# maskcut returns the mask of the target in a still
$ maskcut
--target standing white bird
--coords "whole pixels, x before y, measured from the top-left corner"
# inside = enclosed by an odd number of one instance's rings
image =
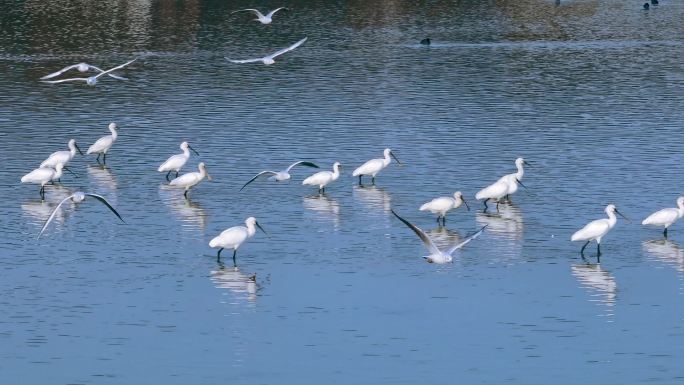
[[[80,72],[86,72],[92,69],[98,72],[105,72],[105,71],[93,65],[86,63],[79,63],[65,67],[60,70],[42,77],[41,76],[40,80],[46,80],[60,75],[70,70],[75,68]],[[121,77],[110,72],[106,74],[113,78],[120,80],[128,80],[127,78]]]
[[[99,164],[100,155],[104,155],[103,158],[103,164],[106,164],[106,154],[118,137],[117,131],[118,127],[115,122],[111,122],[108,127],[111,133],[111,135],[104,136],[100,138],[92,145],[87,149],[87,154],[97,153],[98,155],[96,160]]]
[[[74,139],[69,139],[68,145],[69,151],[58,151],[54,152],[44,161],[40,164],[40,168],[47,167],[55,168],[57,164],[62,164],[65,166],[72,160],[75,155],[77,151],[82,155],[84,155],[77,145]]]
[[[684,196],[680,196],[677,200],[677,208],[666,208],[653,213],[646,218],[642,221],[642,225],[664,226],[664,237],[667,238],[667,233],[668,227],[678,220],[684,216]]]
[[[494,198],[497,202],[497,211],[499,202],[504,198],[517,191],[519,185],[526,187],[522,184],[521,180],[524,175],[524,165],[530,165],[522,158],[517,158],[515,162],[518,171],[515,173],[505,175],[496,182],[479,191],[475,196],[478,201],[484,199],[484,211],[488,209],[487,201]]]
[[[75,203],[79,203],[85,200],[86,196],[89,196],[94,198],[101,202],[111,210],[121,221],[125,223],[120,215],[111,205],[104,197],[99,195],[90,193],[86,193],[78,191],[71,195],[63,199],[55,208],[49,217],[44,224],[37,238],[41,236],[49,224],[55,216],[59,209],[66,201],[70,200]]]
[[[339,178],[340,174],[339,170],[340,166],[340,162],[335,162],[333,165],[333,171],[321,171],[314,174],[310,176],[303,180],[302,185],[307,185],[318,186],[319,190],[317,191],[320,193],[325,193],[325,187],[332,182],[337,180]]]
[[[205,165],[202,161],[198,165],[199,172],[190,172],[182,175],[170,181],[169,185],[173,186],[185,188],[184,195],[188,199],[187,193],[188,194],[189,189],[201,182],[206,176],[210,182],[213,178],[207,173]]]
[[[391,157],[395,159],[400,166],[402,164],[390,149],[386,148],[383,153],[385,157],[381,158],[371,159],[360,166],[353,171],[352,176],[359,176],[359,185],[363,184],[362,183],[362,175],[372,176],[372,184],[375,185],[375,176],[386,167],[391,163]]]
[[[134,59],[130,61],[123,64],[102,72],[98,73],[97,75],[91,76],[87,78],[72,78],[56,80],[40,80],[45,83],[55,84],[64,82],[75,81],[84,81],[87,85],[94,86],[98,82],[98,78],[104,75],[108,75],[112,72],[124,68],[138,59]]]
[[[244,242],[255,234],[256,230],[255,226],[257,227],[266,234],[265,230],[262,228],[254,217],[250,217],[245,220],[245,226],[234,226],[223,231],[209,242],[209,246],[213,248],[219,247],[220,248],[217,254],[217,260],[220,260],[221,251],[225,248],[231,248],[234,250],[233,255],[233,261],[236,266],[236,256],[237,250]]]
[[[178,154],[170,156],[166,161],[159,166],[158,172],[167,172],[166,177],[167,181],[169,180],[169,176],[172,171],[175,171],[177,178],[181,168],[185,165],[190,156],[189,150],[192,150],[195,154],[199,156],[198,152],[188,144],[189,143],[185,141],[180,144],[180,148],[183,152],[182,154]]]
[[[288,10],[288,9],[284,7],[280,7],[278,8],[273,10],[268,13],[269,14],[263,15],[259,10],[255,9],[243,9],[234,11],[230,14],[234,14],[240,12],[250,12],[254,13],[257,17],[257,18],[253,20],[261,22],[263,24],[269,24],[272,22],[272,18],[275,13],[281,10]]]
[[[261,62],[266,65],[270,65],[275,63],[275,58],[298,47],[306,41],[308,37],[306,37],[301,40],[286,48],[280,50],[270,55],[260,58],[240,60],[236,60],[225,57],[228,61],[234,63],[242,64],[244,63]]]
[[[600,263],[600,244],[602,239],[615,225],[617,221],[616,213],[629,221],[625,216],[618,211],[615,205],[609,203],[604,210],[609,218],[600,219],[590,222],[581,229],[574,233],[571,238],[571,241],[586,241],[581,250],[580,254],[584,258],[583,252],[586,247],[592,240],[596,240],[597,244],[597,258]]]
[[[463,203],[469,211],[469,207],[462,194],[459,190],[453,194],[453,198],[451,197],[439,197],[432,200],[422,205],[419,209],[421,211],[428,211],[434,214],[438,214],[437,221],[439,223],[441,218],[443,226],[445,223],[445,217],[447,212],[451,210],[460,207]]]
[[[29,183],[40,184],[41,186],[39,193],[42,199],[46,198],[45,197],[45,191],[44,186],[48,183],[53,180],[57,180],[62,177],[62,172],[63,166],[61,163],[56,165],[54,169],[49,167],[43,167],[35,169],[21,178],[21,183]]]
[[[440,251],[439,249],[427,234],[422,230],[401,217],[395,212],[392,210],[391,212],[408,227],[416,233],[431,254],[427,256],[422,257],[430,263],[443,264],[453,262],[453,253],[480,235],[487,226],[484,226],[474,233],[465,237],[463,241],[455,245],[444,251]]]
[[[258,178],[263,177],[268,177],[269,180],[282,181],[291,179],[290,170],[294,167],[298,165],[306,166],[314,168],[319,168],[319,166],[311,162],[305,161],[298,161],[288,166],[285,170],[277,171],[279,172],[271,171],[262,171],[256,175],[241,187],[240,192],[249,184]]]

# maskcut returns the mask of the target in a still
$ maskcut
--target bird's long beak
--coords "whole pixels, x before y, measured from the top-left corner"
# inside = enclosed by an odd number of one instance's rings
[[[81,156],[83,156],[84,155],[80,148],[79,147],[75,142],[74,145],[78,151]]]
[[[78,175],[76,174],[67,167],[65,166],[63,166],[62,169],[67,171],[73,175],[74,177],[78,178]]]
[[[255,222],[255,225],[263,232],[265,233],[263,234],[268,234],[261,226],[258,222]]]
[[[200,155],[196,150],[189,145],[188,144],[188,148],[191,150],[198,156]]]
[[[525,160],[523,160],[523,164],[529,166],[531,166],[531,164]]]
[[[213,181],[213,177],[207,172],[206,174],[208,182],[209,181]]]
[[[469,206],[466,201],[462,196],[461,198],[466,207],[468,211],[470,211]]]
[[[394,154],[394,153],[390,151],[390,156],[391,154],[392,158],[394,158],[399,165],[403,165],[399,160]]]
[[[521,181],[516,178],[516,182],[521,186],[527,190],[528,189]]]
[[[626,220],[630,223],[632,223],[632,221],[616,209],[615,208],[615,212]]]

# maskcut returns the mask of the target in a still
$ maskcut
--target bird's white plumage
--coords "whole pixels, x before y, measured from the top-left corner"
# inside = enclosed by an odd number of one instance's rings
[[[318,186],[320,190],[324,188],[329,184],[334,181],[338,179],[340,174],[339,171],[340,163],[336,161],[333,165],[333,171],[324,171],[318,172],[310,176],[303,180],[302,185],[307,185]]]
[[[616,214],[616,208],[613,204],[609,204],[605,209],[608,218],[600,219],[590,222],[571,236],[571,241],[589,241],[596,240],[600,245],[602,237],[606,235],[615,225],[617,220]]]
[[[93,144],[87,149],[87,154],[100,153],[106,154],[116,140],[118,136],[117,127],[116,123],[111,122],[108,127],[111,133],[111,135],[104,136],[100,138]]]
[[[494,199],[498,200],[508,195],[515,193],[518,189],[518,185],[524,175],[524,168],[525,160],[522,158],[516,158],[515,164],[518,172],[505,175],[492,184],[484,188],[476,193],[476,200],[489,199]]]
[[[272,18],[275,13],[281,10],[286,9],[285,7],[280,7],[271,11],[265,15],[260,12],[259,10],[255,9],[243,9],[232,12],[232,13],[245,12],[245,11],[254,13],[257,17],[258,18],[253,20],[258,21],[263,24],[269,24],[272,22]]]
[[[48,167],[55,168],[57,164],[61,164],[66,165],[72,160],[78,150],[80,152],[76,143],[74,139],[70,139],[68,143],[69,151],[58,151],[54,152],[44,161],[40,165],[40,167]]]
[[[288,47],[282,49],[270,55],[260,58],[249,59],[239,60],[231,59],[226,57],[227,60],[233,63],[243,64],[246,63],[261,62],[266,65],[275,64],[275,58],[298,47],[306,41],[308,37],[306,37]]]
[[[254,217],[250,217],[245,220],[245,226],[235,226],[225,230],[215,237],[209,242],[209,246],[213,248],[217,247],[237,250],[246,240],[254,235],[256,231],[256,226],[260,227]]]
[[[383,151],[383,158],[378,158],[369,160],[357,168],[353,171],[352,176],[358,176],[365,175],[373,177],[373,178],[381,171],[391,163],[391,158],[393,155],[391,149],[387,148]]]
[[[86,193],[78,191],[71,195],[63,199],[54,209],[49,217],[45,222],[37,238],[41,236],[55,216],[62,205],[69,200],[75,203],[79,203],[85,200],[86,196],[90,196],[103,203],[107,207],[123,222],[123,220],[121,216],[103,196],[95,194],[90,193]]]
[[[45,167],[37,168],[25,175],[21,178],[21,182],[24,183],[40,184],[42,186],[53,180],[61,179],[63,166],[62,164],[57,164],[55,168]]]
[[[677,208],[666,208],[653,213],[646,218],[642,221],[642,225],[647,225],[662,226],[666,228],[670,226],[675,222],[684,216],[684,197],[679,197],[677,200]]]
[[[465,202],[462,194],[459,190],[453,194],[453,197],[439,197],[432,200],[422,205],[419,209],[421,211],[428,211],[434,214],[438,214],[440,217],[444,217],[449,210],[455,209],[461,206]]]
[[[159,166],[158,172],[163,172],[174,171],[179,172],[181,168],[185,165],[190,156],[190,148],[189,143],[185,141],[181,143],[180,148],[183,152],[183,153],[170,156],[166,161]]]
[[[134,59],[130,61],[105,71],[100,70],[98,74],[91,76],[87,78],[72,78],[56,80],[40,80],[45,83],[56,84],[65,82],[78,81],[83,81],[87,84],[92,86],[97,83],[99,78],[104,75],[108,75],[112,72],[124,68],[138,59]],[[116,76],[111,76],[120,79],[126,79]]]
[[[198,164],[198,172],[190,172],[182,175],[170,181],[168,185],[186,189],[184,190],[187,192],[191,188],[199,183],[206,177],[211,181],[211,176],[207,173],[205,165],[203,162]]]
[[[292,168],[299,165],[303,165],[314,168],[320,168],[315,164],[308,161],[298,161],[289,165],[285,170],[277,171],[272,171],[268,170],[262,171],[257,174],[251,179],[243,185],[240,191],[246,187],[249,184],[259,178],[266,177],[270,180],[281,181],[285,181],[291,179],[291,175],[290,172]]]
[[[42,77],[41,76],[40,80],[45,80],[53,78],[62,74],[72,69],[76,69],[80,72],[86,72],[92,69],[98,72],[105,72],[105,71],[96,66],[85,63],[79,63],[65,67],[60,70]],[[110,72],[106,74],[113,78],[121,80],[127,80],[126,78],[118,76]]]

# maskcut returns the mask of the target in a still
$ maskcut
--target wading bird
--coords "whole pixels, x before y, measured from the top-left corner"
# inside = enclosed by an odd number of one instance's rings
[[[332,182],[338,179],[340,174],[339,170],[340,166],[340,162],[335,162],[333,165],[333,171],[321,171],[314,174],[303,180],[302,185],[307,185],[318,186],[318,193],[325,193],[325,187]]]
[[[125,223],[121,216],[111,205],[104,197],[96,194],[81,192],[79,191],[63,199],[54,209],[49,217],[46,221],[37,237],[39,239],[60,208],[66,201],[70,200],[75,203],[79,203],[85,200],[86,196],[92,197],[103,203],[106,206],[123,222]]]
[[[663,236],[667,238],[668,227],[678,220],[684,216],[684,196],[680,196],[677,200],[677,208],[666,208],[653,213],[646,218],[642,221],[642,225],[664,226]]]
[[[441,218],[443,226],[445,223],[445,217],[447,212],[451,210],[460,207],[463,203],[469,211],[469,207],[462,194],[459,190],[453,194],[453,198],[451,197],[439,197],[432,200],[422,205],[419,209],[421,211],[428,211],[434,214],[438,214],[437,221],[439,223]]]
[[[362,183],[362,176],[364,175],[371,176],[373,186],[375,183],[375,176],[386,167],[391,163],[391,158],[394,158],[400,166],[402,164],[389,148],[386,148],[383,153],[385,157],[381,158],[371,159],[360,166],[353,171],[352,176],[358,176],[359,180],[359,185],[363,184]]]
[[[44,186],[51,181],[61,179],[63,166],[61,163],[56,165],[54,169],[49,167],[43,167],[35,169],[21,178],[21,183],[27,183],[40,184],[41,186],[39,192],[41,199],[45,199],[45,191]]]
[[[182,175],[170,181],[169,185],[171,186],[180,187],[185,189],[184,194],[185,197],[188,198],[187,194],[190,189],[202,181],[206,177],[210,182],[213,178],[207,173],[205,165],[202,161],[198,165],[199,172],[190,172]]]
[[[217,254],[217,260],[220,260],[220,256],[221,252],[224,248],[233,249],[233,261],[236,266],[236,256],[237,250],[244,242],[255,234],[257,227],[266,234],[265,230],[260,225],[254,217],[250,217],[245,220],[245,226],[236,226],[226,229],[210,241],[209,246],[213,248],[219,247],[220,248]]]
[[[584,257],[583,251],[589,243],[594,239],[597,243],[597,258],[599,262],[601,253],[600,248],[600,244],[602,239],[615,225],[617,221],[616,213],[629,221],[626,217],[617,210],[615,205],[609,203],[604,210],[609,218],[600,219],[590,222],[581,229],[574,233],[571,238],[571,241],[586,241],[580,252],[583,259]]]
[[[314,168],[320,168],[316,164],[306,161],[298,161],[291,164],[284,170],[276,172],[274,171],[262,171],[256,175],[241,187],[240,192],[249,184],[255,180],[262,177],[268,177],[269,180],[282,181],[291,179],[290,170],[294,167],[298,165],[306,166]]]
[[[476,195],[476,199],[480,200],[484,199],[484,210],[486,211],[488,207],[486,202],[491,199],[495,199],[497,202],[497,211],[498,209],[498,205],[504,197],[508,198],[511,194],[515,193],[520,185],[526,188],[521,181],[524,175],[524,165],[530,165],[522,158],[516,158],[515,164],[518,172],[505,175],[496,182],[479,191]]]
[[[111,135],[104,136],[100,138],[92,145],[87,149],[87,154],[98,153],[96,160],[99,164],[100,155],[103,155],[103,164],[106,164],[106,154],[118,137],[117,128],[119,127],[113,122],[108,125]]]
[[[172,171],[175,171],[175,176],[178,177],[179,172],[181,168],[185,165],[190,156],[189,150],[192,150],[195,154],[199,156],[199,153],[188,144],[189,143],[185,141],[180,144],[180,148],[183,152],[182,154],[178,154],[170,156],[166,161],[159,166],[158,172],[167,172],[166,177],[167,181],[169,180],[169,176]]]
[[[54,152],[44,161],[40,164],[40,168],[47,167],[55,168],[57,164],[62,164],[66,167],[67,164],[72,160],[78,150],[81,156],[83,153],[77,145],[74,139],[69,139],[68,145],[69,151],[58,151]]]

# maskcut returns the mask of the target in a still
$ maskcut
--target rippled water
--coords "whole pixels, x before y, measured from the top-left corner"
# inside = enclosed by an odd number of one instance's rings
[[[684,378],[684,230],[676,224],[665,242],[658,229],[641,228],[640,220],[655,209],[672,206],[682,190],[684,67],[683,3],[665,0],[646,13],[639,3],[616,1],[517,1],[343,2],[295,1],[267,27],[230,12],[241,7],[269,8],[280,4],[219,1],[91,1],[7,1],[0,4],[0,118],[3,245],[0,254],[0,384],[203,384],[230,383],[477,384],[678,383]],[[120,136],[102,169],[91,156],[76,158],[61,185],[49,187],[43,203],[35,186],[19,184],[19,178],[74,137],[83,149],[103,135],[110,120],[120,124]],[[259,180],[238,193],[240,186],[261,169],[281,169],[296,159],[314,160],[327,170],[335,160],[345,165],[344,175],[321,196],[300,182],[311,170],[295,168],[292,182],[277,184]],[[621,220],[604,241],[601,265],[583,263],[568,237],[588,220],[600,218],[607,203],[615,203],[634,223]],[[185,140],[197,149],[185,170],[204,160],[215,181],[199,184],[185,201],[181,191],[169,189],[156,167]],[[37,78],[79,60],[108,68],[134,58],[126,83],[105,78],[93,88],[79,84],[45,85]],[[452,244],[485,223],[489,230],[459,253],[454,264],[434,266],[419,259],[426,252],[414,234],[390,214],[390,207],[426,230],[442,245]],[[513,170],[517,155],[533,163],[524,176],[530,192],[520,191],[497,213],[482,213],[474,192]],[[247,216],[256,216],[269,235],[259,233],[239,250],[238,269],[218,264],[208,241],[227,227],[241,224]],[[473,210],[452,212],[444,229],[417,208],[430,198],[463,190]],[[359,187],[349,173],[364,160],[381,156],[383,147],[391,147],[405,166],[393,164],[378,177],[376,187]],[[95,201],[66,205],[40,241],[34,238],[56,204],[77,189],[105,195],[126,219],[125,225]],[[309,41],[271,66],[230,64],[223,59],[261,56],[306,37]],[[429,49],[416,43],[427,35],[434,41]]]

